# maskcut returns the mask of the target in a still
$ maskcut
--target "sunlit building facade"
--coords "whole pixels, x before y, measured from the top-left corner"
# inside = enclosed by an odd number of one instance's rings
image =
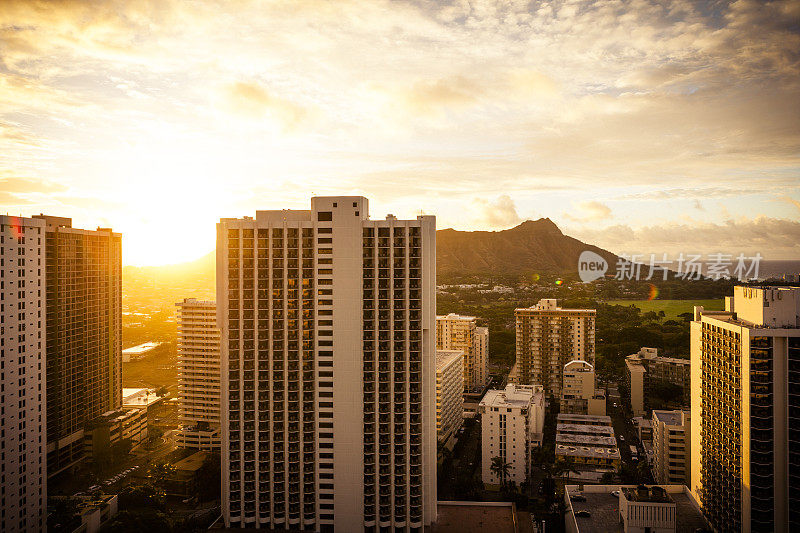
[[[515,309],[516,325],[516,361],[509,375],[509,381],[520,384],[541,384],[546,395],[560,398],[563,380],[563,368],[569,361],[582,360],[594,365],[595,353],[595,321],[596,311],[592,309],[567,309],[559,307],[556,299],[542,299],[533,307]]]
[[[477,328],[477,318],[473,316],[465,316],[452,313],[436,317],[436,336],[437,350],[458,350],[464,353],[464,391],[481,390],[485,385],[488,378],[488,328]]]
[[[122,407],[122,290],[121,235],[106,228],[99,228],[95,231],[73,228],[71,219],[44,215],[33,216],[46,224],[45,256],[46,288],[45,292],[47,319],[46,341],[47,377],[47,445],[48,477],[65,471],[85,458],[84,434],[85,426],[98,416]]]
[[[669,411],[665,410],[652,410],[653,461],[651,470],[656,483],[663,484],[677,484],[690,486],[691,470],[691,444],[690,419],[689,412],[678,410]]]
[[[733,297],[726,298],[726,311],[708,311],[696,306],[694,320],[691,324],[691,487],[711,525],[718,531],[788,531],[788,524],[800,524],[800,456],[800,319],[800,288],[736,286]]]
[[[216,303],[212,301],[204,301],[193,298],[187,298],[180,302],[176,303],[178,336],[177,340],[179,420],[181,426],[176,440],[181,447],[205,450],[220,449],[220,364],[219,331],[216,321]]]
[[[45,337],[46,325],[45,298],[45,224],[40,220],[0,215],[0,482],[0,531],[11,533],[33,531],[44,531],[46,527],[46,414]]]
[[[223,516],[227,527],[298,529],[317,531],[420,531],[436,518],[435,218],[369,220],[366,197],[314,197],[309,210],[257,211],[255,218],[224,219],[218,224],[217,259],[217,316],[221,335]]]
[[[437,437],[440,442],[445,442],[461,427],[463,420],[463,352],[456,350],[438,350],[436,364],[436,405]]]

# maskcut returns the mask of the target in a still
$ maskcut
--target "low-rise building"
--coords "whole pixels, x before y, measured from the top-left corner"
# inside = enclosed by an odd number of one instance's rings
[[[682,485],[652,485],[648,486],[620,485],[565,485],[564,493],[566,507],[565,522],[565,532],[570,533],[694,533],[698,531],[708,530],[709,527],[701,512],[697,502],[687,487]]]
[[[635,416],[642,416],[646,411],[646,397],[653,384],[659,382],[671,383],[681,388],[682,394],[674,401],[684,407],[688,407],[690,402],[690,359],[665,357],[659,356],[656,348],[642,347],[638,353],[630,355],[626,358],[626,382],[629,391],[632,410]]]
[[[482,431],[482,478],[485,484],[496,485],[502,482],[491,469],[492,461],[495,457],[499,457],[509,465],[507,481],[513,481],[519,484],[526,480],[530,472],[531,448],[541,444],[544,421],[544,395],[541,387],[534,385],[520,385],[508,384],[504,390],[489,390],[479,405]]]
[[[208,457],[209,452],[205,451],[198,451],[178,461],[174,465],[175,469],[173,473],[165,479],[164,487],[166,494],[175,496],[186,497],[194,495],[197,491],[198,473]]]
[[[158,395],[154,389],[142,388],[123,388],[122,397],[122,408],[126,410],[137,409],[145,409],[147,414],[147,419],[148,423],[154,423],[155,421],[163,411],[164,401],[164,397]]]
[[[607,416],[591,415],[559,414],[557,419],[555,455],[557,459],[570,459],[579,469],[608,468],[618,468],[621,458],[617,442],[611,422],[611,418]]]
[[[130,444],[131,450],[135,449],[147,439],[147,409],[119,409],[121,410],[110,411],[97,417],[87,424],[84,434],[84,449],[87,457],[91,457],[96,461],[106,460],[112,452],[114,445],[127,440]]]
[[[437,350],[436,386],[437,440],[441,442],[445,442],[462,426],[463,418],[463,352],[456,350]]]
[[[567,414],[579,414],[606,415],[606,401],[605,394],[601,391],[596,389],[594,368],[589,362],[581,360],[572,360],[563,367],[563,382],[560,406],[560,412]]]
[[[641,416],[637,416],[639,417],[634,417],[634,424],[637,429],[638,439],[643,443],[646,441],[652,441],[653,436],[652,427],[652,423],[650,419],[645,418]]]
[[[691,468],[690,460],[691,456],[689,412],[683,411],[674,411],[654,410],[652,414],[653,438],[653,456],[652,472],[656,482],[664,484],[682,484],[690,486]]]

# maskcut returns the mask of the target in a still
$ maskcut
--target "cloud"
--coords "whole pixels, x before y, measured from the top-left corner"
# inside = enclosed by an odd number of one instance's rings
[[[40,194],[47,194],[66,191],[67,189],[65,186],[45,180],[35,179],[15,176],[9,172],[0,170],[0,191],[7,193]]]
[[[796,206],[800,211],[800,201],[796,200],[795,199],[788,196],[781,196],[780,199],[787,202],[792,205]]]
[[[675,222],[633,228],[628,225],[616,225],[600,229],[586,228],[565,229],[565,232],[582,240],[618,253],[662,254],[714,253],[719,252],[735,254],[743,253],[751,255],[759,252],[767,259],[795,259],[800,256],[800,221],[787,220],[762,216],[754,218],[743,218],[717,223],[694,222],[690,224]]]
[[[612,217],[612,210],[606,205],[597,201],[584,201],[577,204],[572,212],[566,212],[562,215],[569,220],[576,222],[592,222],[607,219]]]
[[[227,107],[234,113],[247,118],[259,119],[265,116],[271,116],[276,120],[287,130],[295,130],[308,119],[308,111],[303,107],[289,100],[274,95],[257,82],[239,82],[227,85],[224,89]]]
[[[473,201],[479,212],[479,216],[481,223],[492,228],[501,228],[505,229],[517,225],[522,221],[517,212],[514,201],[507,195],[503,194],[492,200],[481,198],[475,198]]]

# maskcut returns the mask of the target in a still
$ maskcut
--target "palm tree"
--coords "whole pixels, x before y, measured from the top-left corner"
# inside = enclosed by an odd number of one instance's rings
[[[557,473],[563,477],[563,474],[566,474],[567,484],[570,478],[570,473],[580,473],[576,466],[575,460],[571,457],[567,456],[562,458],[557,459],[554,469]]]
[[[501,487],[504,487],[506,483],[506,478],[508,477],[511,466],[511,464],[506,462],[501,456],[496,456],[492,458],[490,470],[498,479],[500,481]]]

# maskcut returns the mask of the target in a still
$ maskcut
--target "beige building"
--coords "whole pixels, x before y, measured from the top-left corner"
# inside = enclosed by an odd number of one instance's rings
[[[717,531],[789,531],[788,524],[800,524],[800,482],[795,465],[800,464],[800,441],[794,437],[800,432],[799,396],[800,380],[800,288],[736,286],[732,298],[726,298],[726,311],[706,311],[701,307],[695,307],[695,319],[691,324],[691,487],[700,502],[705,515]]]
[[[594,368],[590,363],[580,360],[574,360],[565,365],[563,371],[563,383],[560,409],[560,413],[572,414],[606,415],[606,399],[604,393],[595,388],[595,373]]]
[[[180,429],[177,435],[177,442],[181,447],[203,450],[220,449],[220,397],[221,393],[220,374],[219,332],[216,322],[216,303],[212,301],[203,301],[192,298],[187,298],[180,302],[176,303],[177,309],[178,392]]]
[[[500,457],[510,465],[507,481],[513,481],[519,484],[527,480],[530,473],[531,451],[533,447],[541,444],[544,421],[544,395],[540,386],[517,386],[509,383],[504,390],[488,390],[479,406],[481,421],[482,477],[484,484],[499,485],[501,481],[491,469],[493,458]]]
[[[436,317],[436,341],[438,350],[458,350],[464,353],[464,391],[482,390],[488,380],[488,328],[477,328],[477,317],[460,315],[453,313]]]
[[[563,379],[563,368],[569,361],[582,360],[594,365],[595,353],[595,319],[596,311],[592,309],[565,309],[558,306],[556,299],[542,299],[533,307],[516,309],[516,362],[509,375],[509,381],[520,384],[542,384],[546,395],[560,398]]]
[[[437,437],[440,442],[445,442],[461,427],[463,420],[463,352],[455,350],[438,350],[437,355],[436,382],[437,422]]]
[[[217,319],[220,330],[222,401],[222,512],[226,527],[331,531],[420,531],[436,520],[436,439],[435,218],[427,215],[404,221],[390,215],[383,220],[370,220],[368,200],[361,196],[312,197],[310,210],[257,211],[254,217],[221,220],[217,228]]]
[[[653,383],[662,382],[670,383],[681,388],[682,395],[674,400],[688,408],[690,393],[690,359],[684,359],[659,356],[656,348],[642,347],[638,353],[630,355],[626,358],[626,380],[630,393],[631,407],[635,416],[641,416],[647,412],[645,400]]]
[[[652,410],[652,427],[653,459],[651,470],[655,481],[660,484],[680,484],[690,486],[691,468],[691,455],[689,413],[685,411]]]
[[[45,530],[47,512],[46,469],[45,445],[46,441],[46,383],[45,336],[48,324],[45,309],[45,229],[43,220],[0,215],[0,481],[0,531],[12,533]]]
[[[32,218],[43,220],[46,228],[42,241],[45,245],[46,261],[42,261],[41,267],[47,278],[46,295],[47,330],[46,339],[47,363],[47,444],[48,476],[52,477],[79,463],[84,457],[84,427],[101,414],[121,408],[122,402],[122,306],[121,235],[105,227],[93,231],[73,228],[70,218],[39,215]]]

